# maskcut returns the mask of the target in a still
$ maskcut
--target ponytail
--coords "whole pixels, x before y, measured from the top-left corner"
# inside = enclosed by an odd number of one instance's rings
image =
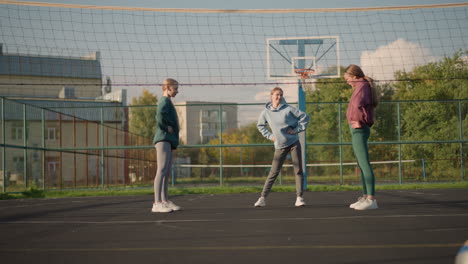
[[[364,76],[364,79],[368,82],[370,86],[372,99],[371,102],[372,105],[375,109],[378,105],[380,100],[380,95],[378,90],[374,83],[373,79],[367,76]]]

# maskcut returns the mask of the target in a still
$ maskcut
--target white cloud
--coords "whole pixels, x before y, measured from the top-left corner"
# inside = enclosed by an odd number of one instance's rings
[[[394,80],[394,73],[399,70],[410,71],[415,67],[435,61],[437,59],[431,53],[429,49],[422,46],[417,43],[413,43],[403,39],[397,39],[397,40],[385,46],[381,46],[374,51],[364,51],[361,55],[361,59],[360,64],[365,74],[377,80]]]

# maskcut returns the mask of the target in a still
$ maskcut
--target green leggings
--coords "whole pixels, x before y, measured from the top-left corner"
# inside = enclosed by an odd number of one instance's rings
[[[363,194],[368,195],[375,195],[375,179],[372,167],[371,167],[368,150],[368,146],[367,142],[370,135],[370,129],[366,124],[361,128],[355,129],[350,126],[352,137],[352,144],[353,148],[361,173],[362,182],[363,186]]]

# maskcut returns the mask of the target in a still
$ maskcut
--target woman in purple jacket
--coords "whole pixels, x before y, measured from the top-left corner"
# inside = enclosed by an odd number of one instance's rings
[[[378,93],[372,79],[364,75],[363,71],[359,66],[351,64],[345,69],[344,78],[349,85],[353,87],[353,92],[348,107],[346,116],[350,127],[352,138],[352,145],[361,173],[363,188],[363,195],[354,203],[350,205],[351,209],[362,210],[377,209],[378,207],[375,197],[375,177],[370,162],[367,143],[370,135],[370,128],[374,123],[374,111],[378,103]]]

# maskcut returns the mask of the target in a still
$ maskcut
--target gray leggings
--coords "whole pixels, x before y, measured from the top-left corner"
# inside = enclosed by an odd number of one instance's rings
[[[155,202],[157,203],[168,200],[168,186],[169,178],[171,174],[172,170],[172,166],[173,154],[170,143],[168,142],[162,141],[155,144],[157,159],[157,172],[154,181],[154,190]]]
[[[275,149],[274,156],[269,174],[264,185],[263,190],[261,194],[262,197],[266,197],[269,193],[275,181],[281,170],[283,164],[286,158],[288,153],[291,153],[295,176],[296,194],[298,197],[302,197],[303,191],[303,172],[302,168],[301,147],[299,140],[297,142],[285,148],[281,149]]]

